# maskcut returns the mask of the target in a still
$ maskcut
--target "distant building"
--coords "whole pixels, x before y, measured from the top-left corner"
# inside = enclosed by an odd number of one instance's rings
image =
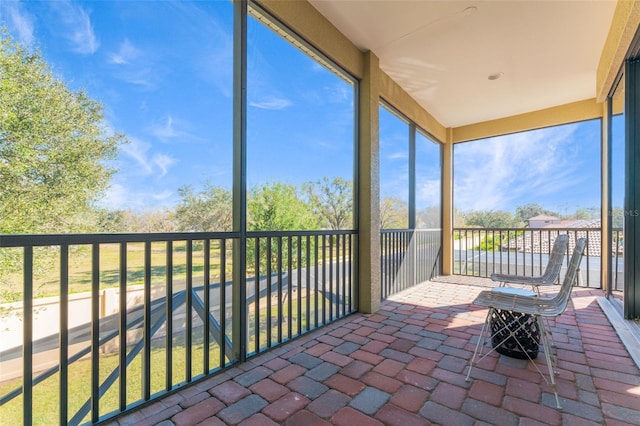
[[[501,246],[502,250],[522,252],[545,253],[549,253],[555,239],[560,233],[565,234],[569,234],[569,245],[568,252],[572,251],[577,239],[583,237],[589,237],[586,253],[590,256],[599,256],[601,251],[600,232],[593,232],[587,233],[586,229],[596,229],[601,227],[600,219],[582,220],[563,220],[553,216],[543,215],[539,215],[529,219],[529,230],[526,230],[519,235],[504,242]]]
[[[541,228],[546,227],[553,224],[561,224],[561,219],[557,217],[548,215],[538,215],[529,219],[529,228]]]

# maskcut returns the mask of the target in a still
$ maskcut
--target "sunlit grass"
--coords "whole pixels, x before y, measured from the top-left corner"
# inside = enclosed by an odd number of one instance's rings
[[[32,413],[34,425],[45,425],[58,424],[60,399],[59,386],[60,375],[57,373],[33,387],[33,406]],[[91,373],[92,367],[90,359],[83,359],[70,365],[68,371],[69,375],[67,405],[70,419],[89,400],[91,393]],[[151,394],[165,390],[166,382],[166,347],[153,347],[151,354],[151,365],[150,384]],[[142,400],[142,356],[140,352],[127,367],[127,391],[126,400],[128,405]],[[21,396],[0,407],[0,425],[17,425],[23,423],[23,398]],[[174,346],[172,352],[172,382],[175,386],[185,381],[187,352],[184,343]],[[100,415],[105,415],[118,409],[119,405],[118,379],[100,399]],[[101,356],[99,361],[100,381],[104,381],[118,366],[119,358],[117,353]],[[192,377],[203,373],[203,348],[202,340],[200,337],[192,346]],[[210,369],[214,371],[219,365],[219,347],[215,344],[210,345]],[[0,395],[3,395],[22,385],[21,378],[0,384]],[[82,421],[90,421],[90,413]]]
[[[60,255],[58,249],[46,248],[35,248],[34,253],[34,297],[58,296],[60,292]],[[68,271],[69,279],[69,293],[91,292],[93,278],[93,250],[91,245],[70,246]],[[120,286],[121,265],[120,246],[116,244],[100,244],[99,249],[99,289],[114,288]],[[126,282],[128,286],[145,284],[145,243],[128,243],[126,247]],[[151,283],[162,283],[166,281],[167,267],[167,244],[163,242],[151,243],[149,272]],[[171,256],[173,280],[178,282],[186,278],[188,265],[187,260],[187,241],[178,241],[173,244]],[[22,271],[6,274],[2,277],[4,289],[14,289],[4,294],[0,294],[0,303],[22,300],[21,291],[23,279]],[[191,271],[195,286],[204,283],[205,254],[202,242],[193,243]],[[218,242],[212,242],[210,252],[210,282],[220,281],[220,248]],[[227,248],[226,259],[227,275],[231,274],[232,256]]]

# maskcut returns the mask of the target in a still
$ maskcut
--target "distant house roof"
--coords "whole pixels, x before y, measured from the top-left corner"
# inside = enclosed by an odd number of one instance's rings
[[[552,221],[550,220],[557,221],[561,219],[559,218],[554,216],[546,215],[537,215],[537,216],[530,218],[529,221],[533,220],[538,221]]]
[[[574,226],[577,224],[583,221],[571,220],[559,220],[559,219],[553,223],[549,223],[542,226],[539,228],[564,228],[585,227],[583,226]]]
[[[519,252],[548,253],[556,237],[559,233],[568,233],[570,238],[569,245],[569,251],[571,251],[576,239],[582,237],[588,237],[588,251],[589,256],[600,256],[601,250],[601,236],[600,232],[593,232],[589,233],[587,229],[600,228],[601,224],[600,219],[583,220],[562,220],[556,218],[560,223],[547,224],[540,228],[533,228],[526,231],[514,238],[509,239],[501,245],[503,250],[515,250]],[[577,230],[584,227],[585,231]],[[531,218],[534,220],[544,220],[540,219]],[[542,215],[539,217],[550,217]]]
[[[557,223],[547,224],[541,228],[597,228],[601,227],[600,219],[582,220],[577,220],[562,220]]]

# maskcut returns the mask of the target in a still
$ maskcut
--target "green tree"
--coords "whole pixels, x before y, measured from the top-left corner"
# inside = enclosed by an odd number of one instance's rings
[[[156,210],[148,210],[140,212],[136,212],[131,210],[104,210],[99,218],[102,229],[106,232],[152,233],[159,232],[173,232],[178,231],[175,222],[175,212],[168,209],[160,209]]]
[[[489,228],[500,228],[521,227],[522,223],[519,219],[515,218],[512,214],[506,211],[498,211],[490,210],[488,211],[473,211],[465,213],[464,215],[466,226],[470,227]]]
[[[352,208],[353,196],[352,183],[340,177],[335,177],[330,181],[328,177],[325,177],[321,180],[308,182],[303,184],[302,188],[307,197],[310,206],[314,214],[321,218],[321,227],[334,230],[353,228]]]
[[[416,223],[417,228],[428,229],[441,228],[441,211],[439,206],[431,206],[417,212]]]
[[[248,229],[255,231],[285,231],[318,229],[318,218],[312,213],[310,208],[299,197],[296,187],[289,184],[274,182],[255,187],[250,192],[248,199]],[[277,255],[268,256],[268,249],[274,254],[281,250],[282,265],[286,269],[289,263],[294,267],[298,267],[296,254],[300,248],[304,253],[306,249],[306,242],[302,241],[302,246],[298,248],[298,240],[283,238],[282,240],[266,238],[261,238],[258,247],[253,239],[247,242],[247,257],[249,270],[259,266],[261,275],[268,272],[269,266],[273,274],[278,266]],[[259,258],[256,265],[255,262],[256,248],[259,248]],[[294,255],[289,259],[289,248]],[[291,247],[288,246],[291,240]]]
[[[458,228],[462,228],[466,227],[465,217],[464,213],[459,211],[458,209],[454,207],[453,210],[453,215],[454,227]]]
[[[624,224],[624,210],[623,208],[618,206],[619,207],[613,207],[610,213],[610,219],[612,228],[622,229]]]
[[[558,213],[545,209],[537,203],[530,203],[525,205],[519,206],[516,209],[515,217],[523,222],[523,223],[528,224],[528,220],[536,216],[541,215],[558,216]]]
[[[176,215],[175,219],[177,226],[180,231],[194,232],[201,231],[209,232],[224,231],[231,231],[233,223],[232,208],[232,192],[221,187],[206,183],[203,191],[197,193],[189,186],[181,187],[178,191],[181,200],[176,209]]]
[[[269,231],[284,230],[309,230],[318,228],[318,218],[313,215],[311,209],[300,199],[296,187],[292,185],[278,182],[274,182],[255,187],[250,192],[248,199],[248,214],[249,218],[248,225],[248,230],[265,230]]]
[[[95,222],[86,218],[94,217],[93,206],[106,189],[115,170],[107,162],[116,157],[118,146],[126,141],[124,136],[110,131],[104,120],[103,107],[97,102],[89,98],[83,90],[75,92],[67,88],[64,82],[56,78],[38,51],[28,51],[13,40],[4,29],[0,35],[0,183],[0,233],[38,233],[85,232],[95,229]]]
[[[594,207],[591,207],[587,208],[583,208],[577,209],[573,216],[573,218],[577,219],[578,220],[591,220],[596,218],[598,214],[598,209]]]
[[[397,198],[391,197],[386,197],[381,200],[380,205],[380,229],[403,229],[408,227],[408,206],[406,202]]]

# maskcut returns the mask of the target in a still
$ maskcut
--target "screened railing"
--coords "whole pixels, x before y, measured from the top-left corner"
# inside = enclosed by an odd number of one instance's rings
[[[381,272],[381,296],[383,300],[391,295],[408,288],[421,282],[427,281],[441,274],[441,243],[442,233],[440,229],[399,229],[395,230],[385,229],[380,232]]]
[[[0,323],[3,331],[0,346],[0,418],[8,424],[77,424],[102,421],[228,367],[246,357],[259,353],[356,311],[354,269],[356,236],[354,231],[311,231],[307,232],[251,232],[246,239],[246,267],[243,275],[234,270],[234,251],[240,244],[239,234],[230,233],[123,234],[0,236],[1,287],[3,299],[15,302],[1,304]],[[244,276],[244,292],[237,292],[233,276]],[[245,336],[243,345],[234,336]],[[243,295],[238,309],[237,293]]]
[[[615,228],[612,230],[611,243],[612,259],[611,264],[612,290],[619,291],[624,291],[624,245],[623,230],[620,228]]]
[[[586,237],[588,241],[578,277],[578,286],[601,288],[600,268],[601,262],[601,228],[502,228],[498,229],[480,228],[453,228],[453,248],[454,274],[481,277],[490,277],[492,273],[513,274],[531,276],[540,275],[544,272],[553,243],[558,234],[569,234],[569,242],[564,262],[567,262],[577,239]],[[617,263],[621,261],[620,252],[616,249],[612,251],[615,272]],[[618,272],[622,273],[621,266]]]
[[[343,317],[357,310],[355,299],[357,288],[354,278],[355,246],[356,234],[352,231],[308,231],[304,232],[250,232],[247,241],[247,267],[248,351],[250,355],[264,351],[279,344]]]

